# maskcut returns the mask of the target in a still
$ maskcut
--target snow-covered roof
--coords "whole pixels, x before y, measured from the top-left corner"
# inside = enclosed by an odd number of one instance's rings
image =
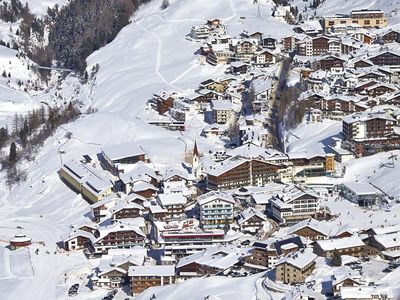
[[[232,110],[233,106],[231,102],[228,100],[213,100],[211,101],[211,105],[213,109],[213,110],[217,110],[228,111]]]
[[[111,213],[114,214],[118,212],[123,209],[133,209],[144,210],[144,208],[140,205],[138,204],[125,201],[119,201],[115,206],[110,209]]]
[[[354,300],[358,299],[362,300],[367,299],[393,299],[393,292],[391,287],[375,286],[369,286],[351,287],[347,287],[343,286],[340,291],[341,293],[341,298],[344,299],[354,299]],[[386,295],[385,298],[381,296]]]
[[[75,230],[71,232],[70,232],[66,238],[64,238],[64,242],[66,242],[75,238],[79,237],[83,237],[89,239],[93,244],[96,240],[96,239],[92,233],[86,231],[80,230]]]
[[[102,147],[102,152],[112,161],[134,156],[143,155],[145,154],[144,150],[135,142],[129,142],[131,143],[126,143],[114,145],[107,145]]]
[[[158,195],[158,199],[162,207],[173,205],[185,205],[187,202],[187,198],[185,197],[181,194],[177,193],[172,193],[174,194],[160,194]]]
[[[109,233],[114,232],[133,231],[140,235],[144,237],[146,237],[142,230],[136,227],[120,223],[121,222],[118,222],[112,225],[102,226],[98,228],[99,236],[97,240],[98,241],[100,240],[109,234]]]
[[[371,228],[371,229],[374,233],[378,235],[385,234],[400,232],[400,224],[396,224],[398,225],[387,226],[383,226],[375,227]]]
[[[395,248],[400,247],[400,232],[395,232],[397,233],[384,234],[374,235],[374,237],[373,237],[377,243],[378,242],[381,245],[386,249],[391,248]]]
[[[345,122],[349,124],[357,122],[363,122],[376,119],[381,119],[395,122],[396,120],[392,117],[383,112],[377,112],[373,113],[369,112],[362,112],[354,114],[345,116],[341,119]]]
[[[307,266],[314,262],[317,257],[317,255],[313,253],[311,249],[307,249],[309,250],[302,250],[291,253],[285,257],[284,257],[277,262],[276,265],[279,265],[284,263],[289,264],[299,269],[302,269]]]
[[[257,210],[254,208],[250,207],[240,213],[237,221],[240,226],[242,224],[254,216],[256,216],[260,218],[264,221],[267,221],[267,217],[263,213],[258,210]]]
[[[331,229],[328,224],[321,222],[311,218],[300,222],[296,224],[289,228],[288,233],[288,234],[292,234],[299,230],[307,227],[312,229],[318,232],[327,237],[328,237],[331,231]]]
[[[382,192],[373,186],[369,183],[355,182],[343,182],[342,184],[354,193],[358,195],[369,195],[373,194],[375,195],[379,195],[383,194]]]
[[[235,245],[221,245],[217,246],[213,246],[201,251],[180,259],[177,265],[177,268],[193,263],[219,269],[224,270],[232,266],[251,253],[251,248],[239,248]]]
[[[252,86],[254,89],[256,95],[257,95],[266,91],[270,90],[272,87],[272,79],[268,78],[263,78],[265,79],[257,79],[253,80],[252,85]]]
[[[130,266],[128,272],[128,277],[147,276],[164,277],[171,276],[175,276],[175,266],[173,265],[157,265],[153,266]]]
[[[357,236],[352,236],[350,237],[341,238],[337,239],[323,240],[316,241],[316,243],[320,246],[323,251],[332,251],[336,249],[343,249],[357,247],[365,246],[364,242]]]
[[[231,204],[235,204],[235,201],[233,197],[229,194],[224,192],[218,191],[211,191],[207,193],[197,197],[197,201],[200,206],[204,205],[210,202],[218,199],[224,202],[227,202]]]

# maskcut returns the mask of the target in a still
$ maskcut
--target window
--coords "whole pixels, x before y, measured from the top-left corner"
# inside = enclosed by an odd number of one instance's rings
[[[364,25],[370,25],[370,20],[364,20]]]

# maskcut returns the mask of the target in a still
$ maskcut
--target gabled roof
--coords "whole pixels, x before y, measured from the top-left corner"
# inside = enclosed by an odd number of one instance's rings
[[[111,225],[103,226],[98,228],[99,236],[96,241],[96,242],[101,240],[110,233],[114,232],[133,231],[140,235],[144,237],[146,237],[142,230],[136,227],[124,224],[118,222],[116,223]]]
[[[240,226],[242,224],[254,216],[256,216],[260,218],[264,221],[267,221],[267,217],[261,212],[251,207],[248,208],[240,213],[237,221]]]
[[[121,201],[118,203],[113,207],[110,210],[111,213],[114,214],[122,210],[123,209],[133,209],[144,210],[144,208],[142,206],[135,203],[133,203],[125,201]]]
[[[298,269],[302,269],[315,261],[317,257],[317,255],[313,253],[311,249],[309,250],[302,250],[291,253],[285,257],[284,257],[277,262],[276,265],[277,266],[284,263],[289,264]]]
[[[64,240],[64,242],[66,242],[78,237],[82,237],[88,239],[93,243],[94,243],[96,239],[92,233],[86,231],[80,230],[75,230],[71,232],[70,232],[68,236]]]
[[[218,191],[211,191],[207,193],[197,197],[197,201],[200,206],[204,205],[210,202],[218,199],[219,200],[230,203],[231,204],[235,204],[235,201],[233,197],[229,194],[224,192]]]
[[[304,228],[309,228],[327,237],[328,237],[331,231],[331,229],[327,224],[323,223],[311,218],[300,222],[296,224],[289,228],[288,233],[289,234],[293,234],[300,230]]]
[[[365,246],[364,242],[357,236],[350,236],[352,237],[348,237],[336,239],[324,240],[316,241],[316,243],[320,246],[323,251],[330,251],[349,248]]]

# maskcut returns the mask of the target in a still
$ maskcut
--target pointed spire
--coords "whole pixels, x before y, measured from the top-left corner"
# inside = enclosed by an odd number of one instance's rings
[[[199,153],[197,145],[197,141],[195,140],[193,152],[193,156],[195,156],[199,157],[200,156]]]

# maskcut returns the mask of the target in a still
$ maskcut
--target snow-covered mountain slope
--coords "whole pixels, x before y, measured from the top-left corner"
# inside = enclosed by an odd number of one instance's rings
[[[191,26],[203,24],[207,19],[216,18],[222,19],[227,28],[230,35],[237,36],[246,28],[249,32],[263,29],[268,34],[278,37],[290,34],[289,26],[272,18],[270,12],[272,5],[272,1],[262,5],[261,19],[257,19],[257,6],[251,1],[236,1],[230,0],[210,1],[192,0],[189,5],[183,1],[171,1],[171,6],[164,10],[160,10],[160,1],[154,1],[140,9],[136,15],[132,17],[132,23],[123,29],[118,35],[113,42],[92,54],[88,59],[88,71],[94,64],[99,64],[100,69],[96,77],[96,87],[91,95],[94,106],[102,111],[121,112],[129,116],[135,116],[141,111],[146,101],[151,97],[152,93],[164,88],[183,92],[188,89],[195,89],[201,81],[222,73],[227,68],[223,66],[215,67],[208,65],[200,65],[197,52],[201,44],[186,39],[186,35],[190,32]]]
[[[33,102],[17,91],[21,103],[31,106],[40,101],[51,103],[56,99],[55,92],[66,100],[74,99],[82,101],[84,105],[96,107],[98,112],[83,117],[57,130],[56,134],[48,139],[33,161],[20,164],[28,175],[27,181],[9,191],[4,183],[5,179],[1,177],[0,198],[0,229],[0,262],[6,266],[0,269],[0,291],[2,299],[64,299],[67,286],[63,281],[63,273],[72,274],[74,268],[89,268],[82,255],[54,254],[56,244],[68,230],[69,225],[84,219],[89,210],[89,205],[61,182],[57,173],[63,160],[81,159],[83,154],[98,153],[101,145],[111,145],[135,140],[143,147],[158,168],[180,165],[187,149],[193,146],[194,139],[201,132],[195,123],[203,120],[194,120],[190,130],[182,134],[147,124],[143,119],[154,117],[144,107],[151,94],[164,88],[182,91],[195,88],[203,79],[222,74],[226,68],[200,65],[195,54],[200,45],[186,40],[185,36],[189,33],[191,26],[204,23],[206,19],[216,17],[223,18],[234,30],[239,31],[238,23],[241,16],[244,23],[253,23],[256,18],[256,7],[248,0],[232,1],[227,0],[219,1],[171,1],[170,7],[164,11],[160,10],[161,1],[155,1],[143,7],[132,19],[132,23],[123,30],[112,43],[91,55],[88,60],[88,71],[95,63],[101,66],[96,78],[83,87],[75,78],[69,77],[57,90],[34,95]],[[22,278],[11,272],[11,252],[4,248],[5,242],[21,230],[16,227],[21,226],[24,232],[32,238],[39,251],[39,255],[34,255],[19,268],[33,269],[33,274]],[[289,31],[287,24],[269,21],[283,29],[278,32]],[[218,145],[208,145],[201,139],[199,143],[201,151]],[[65,136],[67,131],[73,134],[69,141]],[[267,14],[259,22],[267,22]],[[40,246],[37,242],[44,242],[46,246]],[[59,150],[65,153],[60,157]],[[267,9],[271,4],[262,6]],[[270,32],[276,34],[276,30]]]

